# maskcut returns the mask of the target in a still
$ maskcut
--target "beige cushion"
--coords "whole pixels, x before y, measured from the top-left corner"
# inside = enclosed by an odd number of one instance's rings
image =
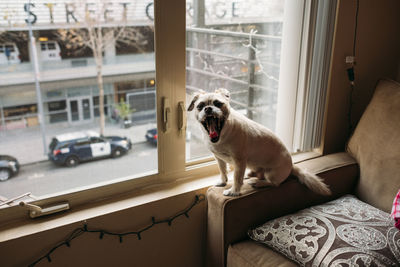
[[[227,263],[227,267],[293,267],[298,266],[297,264],[287,258],[263,245],[264,244],[257,243],[251,240],[246,240],[241,242],[230,245],[228,249]]]
[[[377,86],[373,97],[371,101],[360,120],[353,135],[350,140],[348,146],[348,152],[356,159],[360,166],[360,180],[356,190],[356,195],[362,200],[370,204],[387,212],[391,211],[392,204],[396,193],[400,187],[400,84],[396,82],[388,80],[381,80]]]
[[[394,222],[388,214],[365,203],[353,196],[347,195],[331,202],[305,209],[296,213],[272,220],[254,229],[249,230],[249,236],[254,240],[265,244],[303,266],[355,266],[356,263],[360,266],[400,266],[400,231],[394,227]]]

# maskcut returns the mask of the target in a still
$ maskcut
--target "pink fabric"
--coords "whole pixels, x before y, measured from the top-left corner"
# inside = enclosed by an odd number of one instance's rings
[[[400,230],[400,221],[398,218],[395,223],[395,227]]]
[[[395,221],[395,227],[399,229],[400,231],[400,189],[394,199],[393,204],[391,215],[391,216]]]

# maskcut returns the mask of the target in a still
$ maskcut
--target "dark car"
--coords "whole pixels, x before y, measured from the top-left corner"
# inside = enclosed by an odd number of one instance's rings
[[[127,137],[111,136],[100,136],[95,132],[90,131],[86,132],[78,132],[59,135],[53,138],[49,147],[50,148],[48,156],[50,160],[57,164],[69,166],[75,166],[81,162],[87,161],[99,158],[112,157],[116,158],[121,156],[130,150],[132,146],[131,142]]]
[[[145,136],[147,141],[152,144],[157,145],[157,128],[153,128],[147,131]]]
[[[158,137],[157,132],[157,128],[152,128],[147,131],[145,137],[148,142],[154,145],[157,145],[157,139]],[[189,141],[191,138],[191,133],[190,131],[186,131],[186,141]]]
[[[5,155],[0,155],[0,181],[5,181],[7,180],[18,173],[20,167],[19,163],[17,159],[11,156]]]

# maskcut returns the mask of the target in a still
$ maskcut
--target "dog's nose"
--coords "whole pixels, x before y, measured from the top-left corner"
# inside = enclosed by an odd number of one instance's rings
[[[212,112],[212,108],[210,107],[206,107],[205,110],[206,115],[207,114],[211,114]]]

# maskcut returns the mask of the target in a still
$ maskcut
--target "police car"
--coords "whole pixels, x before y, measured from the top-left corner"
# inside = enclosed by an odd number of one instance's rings
[[[131,142],[127,137],[112,136],[104,137],[93,131],[88,131],[86,132],[77,132],[58,135],[53,138],[49,146],[50,150],[48,156],[50,160],[57,164],[64,165],[70,167],[78,165],[81,162],[99,158],[110,157],[118,158],[130,150],[132,146]]]

